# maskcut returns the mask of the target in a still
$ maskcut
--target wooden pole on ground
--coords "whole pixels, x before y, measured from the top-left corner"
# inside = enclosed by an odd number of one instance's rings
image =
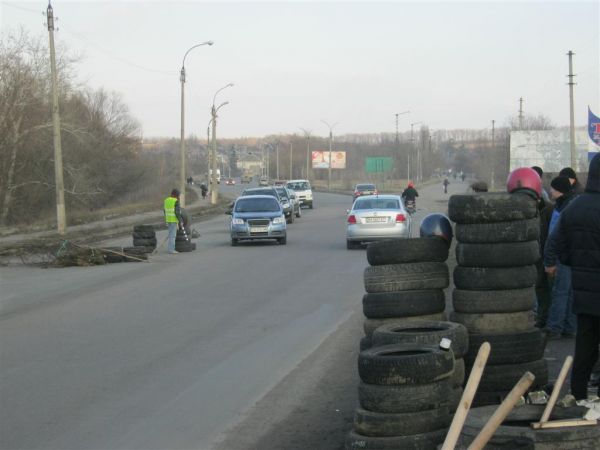
[[[568,372],[571,366],[573,361],[573,357],[569,355],[565,360],[562,367],[557,379],[555,383],[549,400],[545,408],[541,418],[539,422],[547,422],[556,403],[561,390],[565,380]]]

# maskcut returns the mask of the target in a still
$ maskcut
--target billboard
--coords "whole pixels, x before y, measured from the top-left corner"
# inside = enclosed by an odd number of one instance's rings
[[[312,151],[312,169],[329,169],[329,151],[315,150],[317,151]],[[331,169],[346,169],[346,151],[331,151]]]

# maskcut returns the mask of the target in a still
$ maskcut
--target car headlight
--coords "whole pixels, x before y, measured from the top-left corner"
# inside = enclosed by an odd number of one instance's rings
[[[273,219],[273,224],[280,224],[285,223],[285,216],[281,216]]]
[[[232,220],[232,224],[235,225],[242,225],[244,224],[244,220],[240,218],[233,218]]]
[[[282,205],[284,208],[288,208],[290,207],[290,203],[286,202],[282,203]]]

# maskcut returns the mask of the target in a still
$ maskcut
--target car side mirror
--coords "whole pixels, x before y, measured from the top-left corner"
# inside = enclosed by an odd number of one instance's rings
[[[350,209],[346,209],[346,213],[347,215],[350,214],[351,209],[350,211]]]

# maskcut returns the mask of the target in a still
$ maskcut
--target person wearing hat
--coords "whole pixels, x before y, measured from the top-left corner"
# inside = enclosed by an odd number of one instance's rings
[[[541,167],[537,166],[533,166],[530,168],[536,171],[542,181],[542,193],[541,198],[538,204],[538,207],[539,211],[543,210],[545,207],[551,203],[549,195],[545,188],[543,186],[543,170]]]
[[[420,196],[416,190],[412,181],[409,181],[407,187],[403,192],[401,196],[402,197],[404,201],[409,201],[416,202],[416,197]]]
[[[545,208],[541,215],[541,233],[540,240],[543,245],[543,256],[546,272],[550,273],[551,295],[550,305],[538,305],[538,325],[544,324],[545,313],[547,309],[547,319],[545,325],[548,339],[560,339],[561,335],[567,337],[575,337],[576,318],[572,311],[573,296],[571,282],[571,270],[570,266],[559,261],[558,255],[555,243],[551,236],[553,231],[556,227],[562,213],[569,204],[575,197],[570,180],[565,176],[558,176],[551,181],[551,197],[555,201],[555,205]],[[548,272],[548,267],[556,267],[555,272]]]
[[[585,192],[575,198],[561,214],[557,224],[551,233],[548,242],[552,241],[560,260],[568,263],[572,270],[573,310],[577,317],[577,332],[575,344],[575,353],[571,377],[571,393],[578,400],[587,399],[588,385],[592,371],[598,359],[600,340],[600,152],[594,156],[590,164]],[[557,266],[546,266],[549,273],[557,271]]]
[[[559,172],[559,176],[564,176],[568,177],[569,180],[575,194],[579,194],[583,192],[583,189],[577,178],[576,172],[570,167],[565,167]]]
[[[168,239],[167,250],[169,254],[174,254],[178,253],[175,249],[176,234],[182,220],[181,211],[179,203],[179,199],[180,193],[178,189],[173,189],[170,196],[164,200],[164,214],[168,229]]]
[[[472,183],[470,187],[474,193],[479,193],[488,192],[488,186],[486,182],[485,181],[477,180]]]

